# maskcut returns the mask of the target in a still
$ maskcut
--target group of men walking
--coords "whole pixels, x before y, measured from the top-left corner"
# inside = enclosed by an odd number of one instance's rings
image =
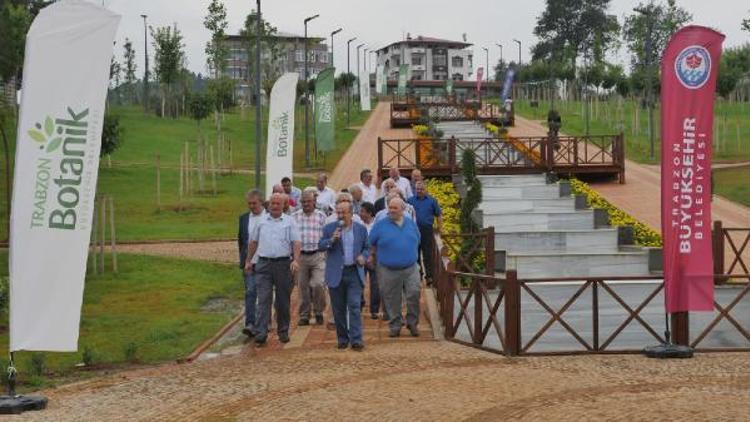
[[[360,174],[360,181],[338,193],[328,186],[326,174],[318,174],[316,186],[299,189],[293,186],[290,178],[284,178],[266,201],[261,191],[251,190],[246,195],[248,210],[239,219],[238,243],[245,290],[245,325],[243,331],[259,345],[266,344],[271,320],[272,300],[276,315],[276,328],[279,341],[286,344],[289,340],[291,294],[296,284],[299,296],[299,325],[324,325],[327,319],[336,328],[338,348],[360,351],[364,348],[362,310],[365,306],[364,293],[366,282],[370,285],[369,308],[371,318],[387,320],[391,338],[399,336],[404,325],[412,336],[418,336],[419,303],[422,273],[427,284],[432,285],[433,229],[441,226],[441,211],[437,201],[428,194],[419,170],[413,171],[411,180],[401,176],[399,169],[392,169],[378,191],[371,170],[365,169]],[[407,305],[405,321],[402,312],[403,303]],[[328,301],[331,309],[327,315]]]

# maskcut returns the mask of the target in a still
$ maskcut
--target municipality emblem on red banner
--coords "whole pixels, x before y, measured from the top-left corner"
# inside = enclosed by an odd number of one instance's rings
[[[679,81],[688,89],[699,89],[708,81],[711,68],[711,59],[709,53],[704,47],[695,45],[686,48],[679,54],[675,63],[675,71]]]

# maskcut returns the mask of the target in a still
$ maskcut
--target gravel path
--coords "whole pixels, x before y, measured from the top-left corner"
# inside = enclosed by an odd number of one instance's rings
[[[511,359],[448,342],[391,342],[369,344],[365,352],[340,351],[325,347],[284,350],[250,348],[237,355],[183,366],[176,364],[112,375],[43,392],[50,397],[50,409],[40,413],[28,413],[23,417],[32,420],[80,421],[85,420],[337,420],[348,414],[362,420],[422,420],[426,421],[483,420],[667,420],[745,420],[750,412],[750,375],[745,369],[749,362],[747,354],[707,354],[688,360],[652,360],[636,355],[521,358]]]

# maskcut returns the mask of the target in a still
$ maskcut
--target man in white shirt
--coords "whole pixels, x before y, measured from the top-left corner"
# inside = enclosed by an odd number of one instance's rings
[[[364,202],[368,202],[373,203],[378,199],[378,190],[372,180],[373,178],[372,173],[370,169],[363,169],[360,174],[360,181],[358,184],[363,193],[362,198]]]
[[[327,186],[327,175],[323,173],[318,174],[316,186],[318,191],[318,194],[316,200],[316,208],[324,212],[329,216],[335,208],[336,194],[334,190]]]
[[[405,200],[413,196],[411,185],[408,179],[400,176],[400,170],[395,167],[389,170],[389,174],[390,178],[402,192]],[[383,187],[381,183],[381,191],[384,192]],[[386,182],[384,180],[383,184]]]

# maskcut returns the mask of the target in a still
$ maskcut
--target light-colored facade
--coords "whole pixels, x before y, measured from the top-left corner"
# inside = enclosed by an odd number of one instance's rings
[[[225,41],[229,51],[224,75],[235,80],[235,94],[238,99],[250,99],[251,86],[249,82],[252,75],[249,74],[247,38],[237,35],[228,35]],[[273,70],[277,77],[286,72],[298,72],[300,80],[304,80],[304,37],[299,35],[277,32],[274,36],[278,52]],[[330,66],[330,54],[323,38],[313,37],[308,37],[308,74],[311,79],[316,77],[321,71]],[[261,52],[262,67],[270,61],[270,52],[265,50]]]
[[[473,74],[473,52],[469,48],[472,44],[464,42],[418,36],[413,38],[409,36],[405,40],[396,42],[377,50],[377,64],[384,66],[386,74],[389,79],[396,78],[401,64],[409,64],[410,80],[470,80]]]

